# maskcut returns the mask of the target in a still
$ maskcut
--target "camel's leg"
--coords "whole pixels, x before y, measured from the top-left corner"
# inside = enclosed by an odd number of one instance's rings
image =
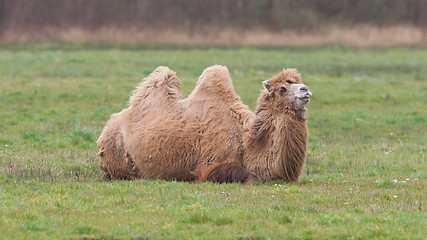
[[[215,163],[205,170],[196,182],[201,182],[208,181],[220,183],[236,183],[249,184],[253,182],[257,182],[261,183],[262,181],[258,176],[239,165],[231,163]]]
[[[133,160],[129,153],[126,150],[124,144],[123,135],[120,129],[119,120],[117,117],[120,115],[115,115],[107,124],[97,142],[98,148],[100,149],[97,155],[100,161],[99,164],[100,169],[106,173],[104,178],[113,180],[118,179],[133,179],[139,177],[139,170],[136,168]]]

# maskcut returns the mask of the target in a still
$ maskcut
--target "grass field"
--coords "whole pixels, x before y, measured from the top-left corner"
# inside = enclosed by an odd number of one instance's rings
[[[392,238],[399,239],[424,239],[427,234],[426,193],[427,164],[425,159],[427,131],[427,49],[351,49],[340,47],[301,49],[153,49],[132,47],[110,48],[103,46],[38,44],[40,45],[0,45],[0,239],[78,239],[85,238],[108,239],[317,239],[321,238],[350,239]],[[257,185],[244,186],[237,184],[220,185],[209,183],[198,184],[155,180],[118,181],[111,182],[102,180],[96,157],[96,141],[110,115],[126,107],[130,93],[140,81],[159,65],[166,65],[176,71],[183,84],[184,95],[188,95],[204,68],[216,64],[226,65],[229,69],[237,92],[252,109],[262,86],[260,82],[279,72],[284,66],[297,68],[313,94],[312,101],[308,106],[309,145],[306,165],[300,182],[292,184],[280,181]]]

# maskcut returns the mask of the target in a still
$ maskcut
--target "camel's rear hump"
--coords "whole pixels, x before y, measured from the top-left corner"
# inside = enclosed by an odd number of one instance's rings
[[[174,103],[178,100],[182,98],[181,89],[181,84],[175,72],[164,66],[160,66],[152,73],[146,78],[140,84],[134,92],[130,99],[129,103],[130,107],[143,108],[147,106],[152,107],[158,107],[164,104]]]

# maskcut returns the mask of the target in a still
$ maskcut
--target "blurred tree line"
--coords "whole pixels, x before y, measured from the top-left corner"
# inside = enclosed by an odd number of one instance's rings
[[[37,30],[45,27],[62,28],[76,27],[91,30],[108,27],[143,29],[159,29],[170,28],[185,31],[191,34],[206,27],[226,27],[235,29],[246,30],[264,28],[273,31],[289,30],[306,31],[332,26],[350,26],[358,24],[365,24],[379,26],[402,25],[409,25],[423,28],[427,28],[427,0],[122,0],[69,0],[65,1],[51,0],[38,0],[34,1],[22,0],[0,0],[0,32],[10,29],[29,30]]]

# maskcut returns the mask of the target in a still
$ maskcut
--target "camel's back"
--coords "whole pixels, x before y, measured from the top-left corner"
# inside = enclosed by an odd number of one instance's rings
[[[126,157],[126,161],[131,160],[139,171],[141,177],[148,178],[187,180],[193,180],[203,172],[207,167],[216,162],[226,162],[242,164],[243,158],[243,136],[245,131],[245,123],[252,118],[253,114],[242,102],[234,91],[228,71],[225,67],[216,66],[206,69],[200,78],[194,91],[187,99],[182,100],[179,81],[174,72],[166,68],[159,68],[142,83],[131,98],[129,108],[125,110],[120,118],[120,132],[123,136],[123,147]]]
[[[188,180],[201,174],[207,167],[216,162],[231,162],[241,164],[243,160],[243,140],[244,128],[242,123],[247,116],[252,116],[247,106],[243,105],[240,99],[234,91],[228,71],[225,67],[215,66],[205,70],[199,80],[192,94],[186,99],[163,104],[161,108],[153,108],[132,112],[128,119],[136,119],[135,123],[129,125],[126,135],[131,151],[135,155],[139,169],[144,177],[169,179]]]
[[[139,85],[130,99],[128,110],[124,113],[121,119],[121,124],[124,137],[124,146],[140,171],[142,177],[149,178],[153,178],[187,180],[191,180],[192,176],[189,172],[193,169],[195,159],[193,147],[197,137],[197,132],[194,131],[195,128],[183,118],[183,112],[181,96],[181,87],[180,82],[175,73],[166,67],[159,67]]]

